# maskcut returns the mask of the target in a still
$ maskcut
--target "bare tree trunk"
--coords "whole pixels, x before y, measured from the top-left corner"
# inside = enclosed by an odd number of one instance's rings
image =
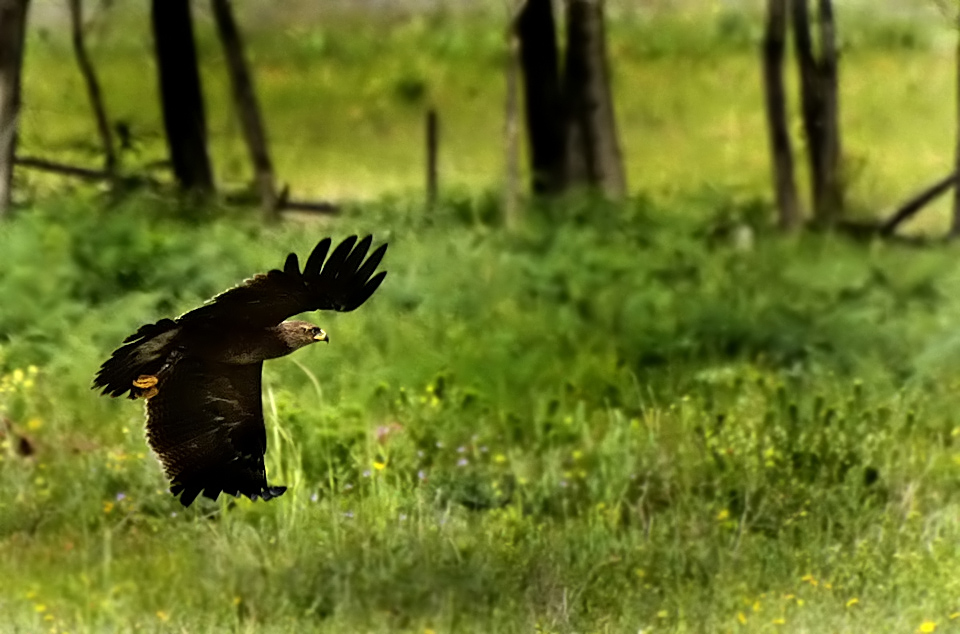
[[[823,120],[823,155],[822,163],[824,172],[823,213],[831,222],[840,218],[843,212],[845,180],[842,169],[841,138],[839,118],[839,102],[838,57],[836,41],[836,28],[832,4],[832,0],[819,0],[818,19],[820,40],[819,77],[822,94]]]
[[[818,15],[820,42],[820,56],[815,55],[810,28],[810,17],[807,0],[792,0],[792,20],[797,59],[800,68],[803,118],[810,163],[812,198],[815,219],[819,224],[832,225],[842,214],[844,184],[841,169],[837,66],[834,19],[830,0],[820,0]]]
[[[433,208],[436,202],[438,193],[438,157],[439,127],[437,114],[435,108],[430,108],[427,113],[425,121],[426,171],[426,199],[428,208]]]
[[[82,0],[69,0],[69,4],[72,32],[72,40],[75,56],[86,86],[89,100],[95,116],[97,128],[104,154],[104,169],[108,172],[113,172],[116,167],[116,157],[111,130],[103,101],[99,83],[93,66],[87,54],[84,42]]]
[[[21,75],[25,42],[26,20],[29,0],[0,0],[0,221],[10,215],[12,197],[13,173],[16,149],[20,103]]]
[[[559,57],[555,22],[551,0],[525,0],[514,25],[519,42],[525,101],[525,114],[533,192],[537,194],[554,194],[562,192],[566,186],[565,168],[566,160],[563,99],[560,82]]]
[[[233,93],[234,102],[253,166],[257,188],[260,195],[262,212],[266,221],[275,221],[279,219],[279,210],[274,171],[269,152],[266,134],[251,75],[244,52],[243,43],[232,10],[230,0],[212,0],[212,7],[220,39],[226,56]]]
[[[794,162],[789,130],[783,71],[787,19],[786,0],[767,0],[767,18],[762,50],[763,79],[775,192],[780,227],[786,230],[792,230],[800,226],[802,220],[794,177]]]
[[[506,73],[506,93],[504,135],[505,169],[504,198],[503,196],[504,224],[507,229],[512,229],[517,226],[519,219],[519,84],[520,65],[519,56],[520,42],[513,29],[509,29],[507,34],[508,50]]]
[[[189,0],[152,0],[152,24],[156,51],[163,116],[168,146],[175,176],[182,189],[205,192],[213,192],[213,176],[206,145],[207,133]]]
[[[597,187],[612,198],[622,198],[626,192],[626,183],[616,126],[607,62],[603,8],[603,0],[567,0],[567,50],[564,80],[564,101],[567,109],[568,177],[574,183],[583,172],[587,184]]]
[[[960,139],[960,39],[958,39],[956,54],[956,92],[955,97],[956,119],[956,126],[955,173],[960,173]],[[949,233],[950,239],[955,239],[960,236],[960,187],[956,187],[954,191],[953,212],[951,226]],[[958,31],[960,31],[960,11],[958,11],[957,20]]]

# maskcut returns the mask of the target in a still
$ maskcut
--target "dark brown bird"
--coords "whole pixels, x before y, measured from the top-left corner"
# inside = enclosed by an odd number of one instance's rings
[[[283,270],[273,270],[253,277],[174,320],[167,319],[139,328],[102,365],[92,386],[108,395],[146,398],[147,440],[162,464],[174,494],[187,507],[201,494],[215,500],[221,492],[268,500],[282,494],[287,487],[268,485],[263,462],[267,444],[261,401],[261,368],[264,360],[280,357],[318,341],[330,341],[325,331],[308,322],[284,319],[303,312],[317,310],[353,311],[365,302],[381,284],[387,272],[374,274],[388,247],[385,243],[367,257],[373,236],[358,241],[355,235],[341,242],[327,258],[332,241],[327,237],[315,246],[301,272],[296,254],[288,254]]]

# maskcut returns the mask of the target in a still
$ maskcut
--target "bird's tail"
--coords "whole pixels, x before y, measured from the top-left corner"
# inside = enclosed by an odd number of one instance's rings
[[[143,326],[124,340],[124,345],[114,351],[110,358],[102,364],[94,380],[92,389],[102,389],[101,394],[118,397],[129,391],[129,398],[136,398],[143,395],[150,386],[141,377],[153,377],[159,372],[170,350],[171,345],[179,330],[176,321],[165,319],[156,323]]]

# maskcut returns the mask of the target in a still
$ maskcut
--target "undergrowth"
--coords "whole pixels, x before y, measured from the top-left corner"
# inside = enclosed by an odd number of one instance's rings
[[[698,196],[667,210],[642,197],[620,207],[588,199],[526,210],[527,221],[514,233],[499,228],[497,205],[480,199],[449,199],[427,216],[412,201],[392,200],[351,209],[333,225],[307,221],[263,229],[228,208],[188,222],[173,204],[139,196],[109,205],[77,198],[26,210],[0,234],[0,485],[0,565],[5,573],[0,608],[19,631],[551,631],[911,631],[921,626],[947,628],[957,616],[958,448],[956,335],[960,278],[953,247],[914,248],[818,234],[787,238],[769,233],[750,199]],[[141,405],[101,398],[87,388],[98,365],[121,339],[144,322],[178,314],[251,273],[280,265],[288,250],[304,253],[322,236],[370,232],[389,243],[384,287],[355,314],[306,316],[330,332],[333,343],[265,364],[264,399],[270,442],[268,477],[293,488],[270,504],[228,499],[179,508],[143,440]]]

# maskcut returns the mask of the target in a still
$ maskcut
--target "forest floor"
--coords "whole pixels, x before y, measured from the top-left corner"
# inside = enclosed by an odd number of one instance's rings
[[[611,24],[622,132],[635,196],[621,205],[580,197],[552,205],[525,205],[522,224],[508,232],[501,223],[502,29],[455,13],[255,30],[249,36],[282,176],[301,192],[356,201],[334,219],[301,218],[265,228],[245,209],[192,208],[146,192],[112,198],[33,174],[20,183],[33,202],[0,235],[0,632],[113,632],[955,632],[960,628],[960,262],[954,244],[858,243],[827,233],[785,237],[771,231],[764,130],[757,90],[756,16],[672,13]],[[354,313],[309,315],[334,341],[264,365],[269,479],[292,488],[271,503],[227,499],[180,508],[145,444],[140,403],[102,398],[88,388],[100,361],[139,324],[179,314],[256,271],[279,266],[288,250],[305,254],[320,237],[370,233],[391,245],[384,263],[390,276],[370,302]],[[953,51],[934,22],[866,18],[846,30],[843,103],[849,153],[858,159],[850,193],[859,213],[870,215],[950,169]],[[29,152],[94,162],[92,138],[62,37],[34,33],[28,59],[24,145]],[[135,133],[130,169],[163,156],[143,39],[113,26],[98,35],[95,50],[111,108]],[[222,180],[243,182],[243,149],[228,110],[214,39],[201,33],[217,169]],[[420,193],[420,122],[427,103],[438,104],[444,123],[444,183],[441,201],[427,214]],[[940,231],[943,209],[921,220],[920,230]]]

